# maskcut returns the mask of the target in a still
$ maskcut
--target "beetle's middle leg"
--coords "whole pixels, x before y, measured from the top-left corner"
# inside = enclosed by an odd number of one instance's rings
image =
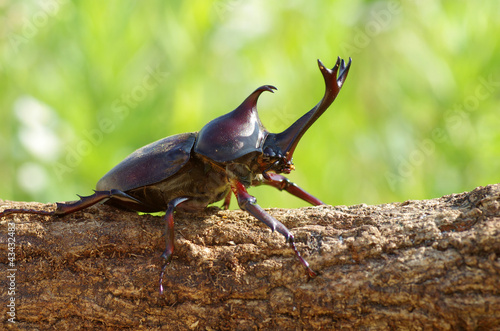
[[[232,179],[231,184],[232,189],[237,198],[238,203],[241,209],[245,210],[271,228],[273,232],[276,230],[284,236],[296,255],[300,262],[304,266],[309,277],[315,277],[317,274],[309,267],[309,263],[303,258],[296,248],[293,234],[280,222],[264,211],[256,202],[256,198],[250,195],[242,183],[235,179]]]
[[[163,278],[166,268],[172,259],[172,255],[174,250],[174,224],[173,213],[176,206],[185,201],[189,199],[185,197],[180,197],[174,199],[169,202],[166,213],[164,218],[165,220],[166,232],[165,230],[166,244],[166,248],[161,257],[165,259],[165,261],[161,269],[159,284],[160,288],[160,294],[164,293],[163,292],[163,285],[162,287]]]
[[[287,178],[279,174],[273,173],[265,173],[263,183],[274,187],[280,190],[285,190],[289,193],[310,203],[313,205],[323,205],[324,203],[298,186]]]

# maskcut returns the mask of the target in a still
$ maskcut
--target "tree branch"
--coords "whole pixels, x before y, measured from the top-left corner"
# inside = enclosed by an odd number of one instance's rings
[[[370,206],[320,206],[294,210],[270,209],[269,213],[285,224],[295,236],[298,249],[320,275],[310,281],[281,235],[274,233],[244,212],[212,209],[200,214],[175,213],[176,251],[165,277],[163,297],[158,292],[160,258],[164,245],[162,217],[132,213],[101,205],[66,216],[10,215],[0,220],[0,238],[3,244],[9,241],[9,229],[15,228],[15,262],[9,266],[7,245],[1,245],[0,262],[3,270],[14,269],[15,294],[8,293],[13,277],[0,279],[1,298],[15,298],[15,319],[17,327],[43,329],[140,327],[174,329],[313,329],[317,328],[388,329],[500,329],[500,184],[477,188],[469,193],[455,194],[436,199]],[[0,201],[0,208],[28,208],[52,211],[56,205]],[[4,326],[9,326],[10,308],[2,303],[0,310]]]

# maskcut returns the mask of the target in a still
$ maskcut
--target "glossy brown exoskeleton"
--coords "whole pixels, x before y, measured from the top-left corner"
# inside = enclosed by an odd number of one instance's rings
[[[263,91],[273,92],[275,87],[268,85],[259,87],[233,111],[209,122],[198,132],[179,134],[162,139],[137,150],[112,169],[99,180],[94,194],[75,202],[59,203],[55,212],[51,212],[23,209],[7,209],[0,213],[0,217],[13,213],[29,213],[47,215],[66,215],[101,202],[118,207],[136,211],[149,212],[165,211],[166,233],[166,249],[161,256],[166,260],[161,270],[160,283],[160,291],[163,292],[162,280],[165,270],[171,259],[174,248],[174,230],[173,213],[176,208],[188,211],[202,209],[210,204],[224,199],[223,207],[228,208],[232,190],[241,208],[284,236],[311,278],[316,275],[296,249],[293,236],[285,226],[267,213],[256,203],[256,199],[247,192],[248,187],[262,184],[266,184],[288,192],[314,205],[324,204],[280,174],[287,174],[294,169],[292,158],[295,149],[301,137],[332,103],[338,94],[347,76],[351,61],[347,65],[339,58],[332,69],[328,69],[318,60],[319,68],[324,77],[326,88],[325,94],[318,104],[284,131],[280,133],[270,133],[264,128],[257,113],[256,102]]]

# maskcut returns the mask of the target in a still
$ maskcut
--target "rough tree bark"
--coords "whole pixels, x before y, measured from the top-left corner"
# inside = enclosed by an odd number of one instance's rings
[[[212,209],[203,214],[176,214],[176,251],[164,281],[165,295],[158,294],[160,255],[164,247],[162,217],[121,211],[101,205],[64,217],[25,215],[10,215],[0,221],[1,264],[0,294],[5,299],[0,308],[4,327],[45,329],[116,328],[141,328],[221,330],[238,329],[388,329],[491,330],[500,328],[500,184],[478,188],[468,193],[450,195],[437,199],[370,206],[321,206],[294,210],[272,209],[268,211],[293,231],[299,249],[320,275],[309,281],[282,236],[274,233],[244,212]],[[13,279],[5,276],[9,267],[7,244],[9,228],[15,225],[15,325],[8,322],[9,285]],[[0,208],[34,208],[53,211],[55,205],[1,201]]]

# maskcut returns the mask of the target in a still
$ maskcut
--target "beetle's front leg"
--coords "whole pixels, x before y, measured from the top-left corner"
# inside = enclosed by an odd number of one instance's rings
[[[304,266],[309,277],[315,277],[317,274],[309,267],[309,263],[302,257],[296,248],[293,235],[283,224],[264,211],[260,206],[256,204],[256,198],[252,196],[247,192],[245,187],[242,183],[235,179],[231,179],[231,187],[237,198],[238,203],[241,209],[245,210],[271,228],[273,232],[276,230],[284,236],[289,243],[294,252],[301,263]]]
[[[289,193],[310,203],[313,205],[323,205],[324,203],[301,188],[284,176],[274,173],[264,173],[264,177],[265,179],[263,183],[274,187],[280,190],[285,190]]]
[[[168,207],[164,218],[165,220],[166,232],[165,230],[166,244],[166,248],[161,257],[165,259],[165,261],[161,269],[159,284],[160,288],[160,294],[163,294],[163,286],[162,284],[165,271],[172,258],[172,256],[174,249],[174,226],[173,213],[176,206],[185,201],[189,198],[181,197],[172,200],[168,203]]]

